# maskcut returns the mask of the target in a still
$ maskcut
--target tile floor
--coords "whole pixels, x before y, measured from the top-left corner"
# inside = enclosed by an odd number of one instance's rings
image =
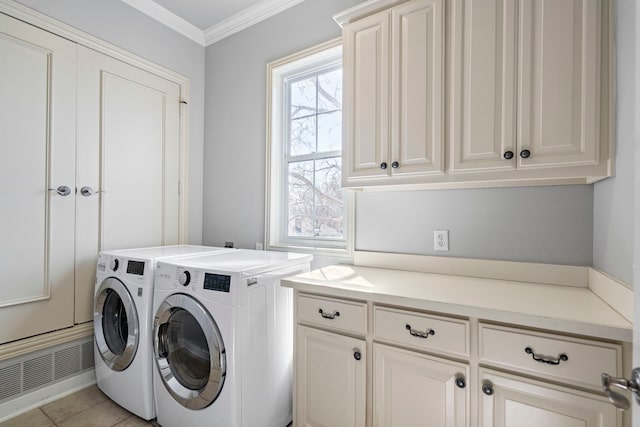
[[[94,385],[87,388],[1,423],[0,427],[117,427],[160,426],[156,423],[146,421],[130,413],[113,402]]]

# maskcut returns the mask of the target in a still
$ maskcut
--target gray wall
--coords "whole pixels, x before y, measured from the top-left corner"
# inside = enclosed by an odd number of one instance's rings
[[[591,265],[593,192],[590,185],[517,188],[379,192],[365,192],[356,195],[356,249],[367,250],[476,258],[577,265]],[[433,232],[436,228],[449,230],[449,252],[434,252]]]
[[[203,243],[218,246],[227,241],[234,241],[237,247],[254,248],[256,242],[264,241],[265,181],[265,163],[266,67],[267,63],[303,49],[340,36],[340,29],[332,18],[333,14],[356,4],[359,0],[307,0],[273,17],[218,42],[206,48],[206,89],[204,171],[204,206]]]
[[[200,243],[202,239],[202,165],[204,114],[204,47],[188,39],[118,0],[17,0],[21,3],[60,21],[179,73],[190,79],[191,100],[189,110],[190,116],[189,211],[189,227],[188,238],[190,243]]]
[[[633,242],[634,220],[634,170],[637,166],[635,158],[636,141],[637,137],[635,123],[638,119],[638,109],[635,102],[637,64],[636,60],[637,42],[636,1],[622,0],[617,2],[616,26],[617,58],[616,70],[617,92],[616,109],[617,119],[616,128],[617,136],[616,177],[594,184],[594,228],[593,265],[628,284],[633,284],[633,266],[634,246]]]
[[[358,1],[307,0],[294,8],[206,48],[206,79],[204,205],[204,244],[220,245],[227,241],[234,241],[236,246],[252,248],[256,242],[262,242],[264,234],[265,114],[265,90],[266,63],[340,35],[339,27],[332,21],[332,15],[353,5]],[[433,228],[446,228],[450,230],[450,251],[444,255],[586,265],[592,262],[593,195],[591,186],[576,186],[486,190],[409,191],[358,194],[356,201],[356,249],[392,252],[433,254]]]

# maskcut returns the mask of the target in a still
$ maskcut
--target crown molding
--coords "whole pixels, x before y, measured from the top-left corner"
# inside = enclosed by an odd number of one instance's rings
[[[306,0],[263,0],[263,1],[232,16],[209,28],[204,31],[205,46],[208,46],[227,37],[262,21],[302,2]]]
[[[205,46],[205,39],[204,32],[200,29],[152,0],[122,0],[123,2],[145,14],[177,32],[203,46]]]

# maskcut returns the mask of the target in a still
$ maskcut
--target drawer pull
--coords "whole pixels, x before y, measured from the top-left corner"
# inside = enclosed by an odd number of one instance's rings
[[[323,318],[332,320],[333,319],[340,316],[340,314],[338,311],[334,311],[332,314],[328,314],[326,313],[320,308],[318,312]]]
[[[431,335],[435,335],[435,330],[431,329],[430,328],[423,332],[412,329],[412,327],[408,324],[406,324],[405,328],[407,329],[412,336],[420,338],[426,339]]]
[[[568,357],[567,355],[563,353],[559,355],[557,359],[546,359],[542,357],[536,355],[531,347],[527,347],[524,349],[525,353],[530,354],[535,361],[546,364],[553,365],[559,365],[561,361],[568,361]]]

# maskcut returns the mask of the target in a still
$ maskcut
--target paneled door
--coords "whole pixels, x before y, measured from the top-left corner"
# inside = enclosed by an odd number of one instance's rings
[[[373,425],[386,427],[423,426],[463,427],[471,425],[468,414],[469,390],[466,384],[469,374],[468,365],[380,344],[373,343]]]
[[[0,247],[0,271],[2,275],[0,290],[0,344],[21,338],[73,325],[74,259],[74,223],[76,92],[76,44],[6,16],[0,13],[0,130]]]
[[[84,47],[78,46],[78,124],[77,169],[78,190],[76,206],[76,323],[91,320],[97,253],[101,250],[175,244],[179,242],[180,107],[180,86],[176,83]]]
[[[293,424],[299,427],[361,427],[365,426],[366,396],[366,341],[298,325],[296,349],[297,353],[296,380],[295,388],[297,413]]]

